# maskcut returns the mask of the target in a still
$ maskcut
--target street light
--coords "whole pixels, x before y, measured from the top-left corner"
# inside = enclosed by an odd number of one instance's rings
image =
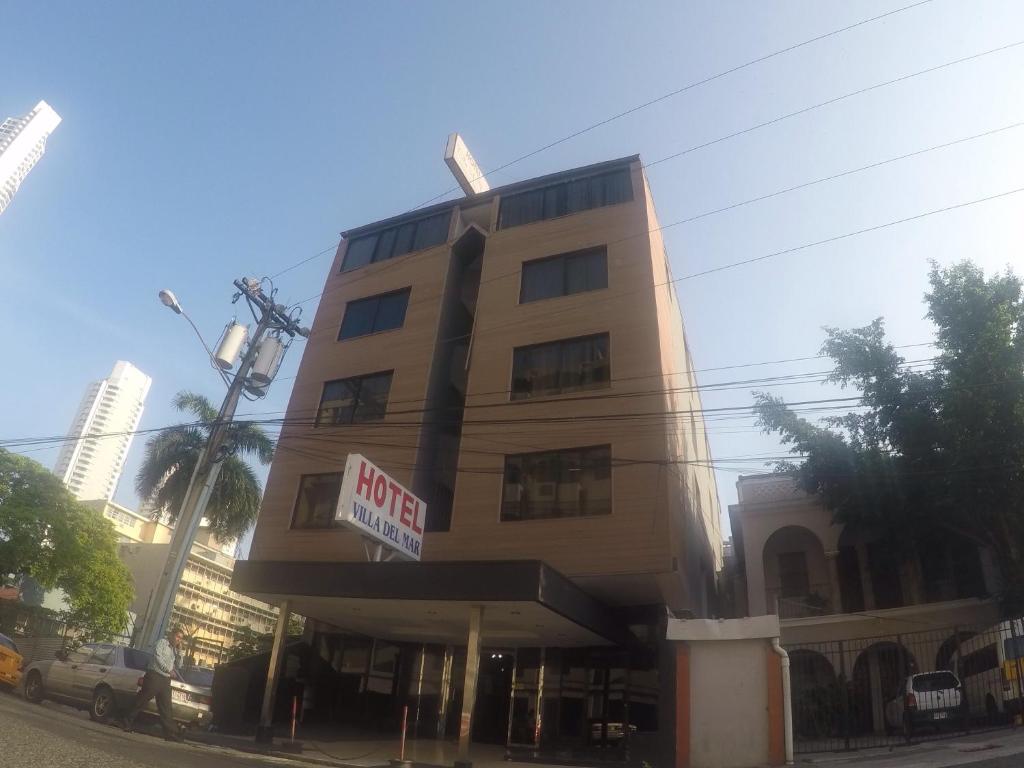
[[[235,301],[244,296],[257,322],[256,328],[248,342],[236,373],[231,380],[218,368],[227,385],[227,393],[217,415],[209,424],[209,433],[205,445],[197,458],[176,522],[164,566],[153,592],[135,647],[146,648],[154,646],[164,633],[174,605],[174,599],[196,533],[212,494],[225,457],[232,449],[229,432],[239,400],[246,389],[258,397],[264,396],[288,344],[281,345],[278,339],[282,333],[292,338],[296,335],[306,336],[308,332],[298,324],[298,311],[274,303],[275,289],[265,294],[260,280],[235,280]],[[217,361],[196,326],[183,310],[172,292],[165,289],[158,293],[163,304],[186,318],[199,338],[212,363]],[[266,365],[260,365],[261,381],[255,382],[251,376],[262,349],[270,356]],[[286,630],[288,611],[286,602],[280,611],[283,618],[282,632]],[[266,333],[274,334],[275,344],[262,345]]]
[[[217,362],[212,351],[206,342],[198,328],[189,316],[183,309],[173,292],[168,289],[161,289],[158,294],[160,301],[167,307],[177,314],[183,316],[188,322],[192,328],[207,354],[213,367],[218,373],[227,387],[231,383]]]
[[[182,308],[173,292],[167,289],[163,289],[158,294],[160,299],[163,304],[173,310],[177,314],[183,314]]]

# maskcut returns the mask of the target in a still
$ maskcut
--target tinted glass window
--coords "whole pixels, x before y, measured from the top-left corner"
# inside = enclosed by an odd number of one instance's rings
[[[348,424],[382,419],[385,413],[393,372],[385,372],[329,382],[325,383],[317,419],[317,425],[327,425]]]
[[[558,341],[518,348],[513,352],[513,375],[511,396],[513,400],[576,391],[608,387],[610,382],[609,340],[608,334]]]
[[[82,647],[74,651],[69,652],[66,661],[71,664],[83,664],[88,662],[92,655],[94,648],[93,646],[82,646]]]
[[[524,303],[541,299],[573,294],[607,287],[607,249],[603,247],[584,250],[526,262],[523,263],[520,302]]]
[[[918,675],[913,678],[913,690],[920,692],[931,692],[952,689],[956,688],[959,684],[958,679],[951,673],[947,671],[945,672],[938,672],[922,675]]]
[[[383,261],[415,251],[439,245],[447,241],[451,211],[445,211],[429,217],[409,222],[355,238],[348,244],[341,271],[347,271],[358,268],[370,263]]]
[[[573,179],[502,197],[499,214],[499,228],[506,228],[557,217],[572,213],[628,201],[633,198],[631,173],[628,167],[580,179]]]
[[[137,670],[146,670],[151,660],[151,656],[148,652],[132,648],[125,647],[123,651],[125,665],[129,668]]]
[[[5,636],[0,635],[0,647],[4,647],[17,653],[19,653],[18,649],[15,643],[11,640]]]
[[[533,519],[602,515],[611,513],[611,458],[610,445],[517,455],[506,457],[501,517],[504,522]]]
[[[105,665],[109,665],[113,663],[114,653],[114,647],[97,647],[93,653],[89,661],[90,664]]]
[[[410,288],[400,291],[367,298],[347,303],[339,335],[339,340],[347,339],[378,332],[403,327],[410,292]]]
[[[964,677],[975,675],[997,668],[999,665],[998,655],[995,643],[970,653],[964,657],[961,666],[961,670]]]
[[[352,269],[360,267],[370,263],[373,259],[377,239],[377,235],[370,235],[352,240],[347,247],[343,265],[343,269]]]
[[[292,528],[329,528],[334,526],[334,516],[339,497],[342,479],[342,472],[307,475],[303,475],[300,480],[299,489],[293,514]]]

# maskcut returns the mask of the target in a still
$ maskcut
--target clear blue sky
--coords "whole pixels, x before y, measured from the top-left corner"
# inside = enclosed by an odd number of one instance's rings
[[[191,388],[219,401],[221,389],[186,324],[157,304],[157,289],[171,286],[211,340],[230,317],[231,278],[275,272],[336,242],[339,230],[403,211],[452,185],[441,156],[447,132],[462,131],[482,167],[494,167],[595,121],[721,70],[911,1],[671,2],[365,3],[325,2],[0,2],[0,47],[5,59],[0,115],[20,115],[44,98],[64,117],[43,158],[0,221],[6,374],[0,382],[0,438],[64,434],[87,382],[106,375],[117,358],[131,361],[155,379],[141,426],[156,427],[176,420],[168,402],[176,391]],[[1020,264],[1024,194],[678,284],[697,368],[815,355],[824,325],[854,326],[885,315],[893,342],[908,345],[933,338],[921,301],[929,258],[946,263],[969,256],[991,269]],[[850,91],[1024,38],[1024,5],[1016,0],[938,0],[792,52],[662,102],[511,167],[490,179],[494,185],[636,152],[649,161]],[[649,170],[663,224],[799,183],[1023,120],[1024,46],[868,93],[665,163]],[[1024,185],[1024,129],[1016,129],[670,229],[666,235],[676,277]],[[758,470],[762,463],[741,457],[779,452],[748,420],[712,426],[714,458],[731,469]],[[329,261],[327,255],[280,278],[281,298],[295,300],[319,293]],[[823,370],[824,360],[700,374],[701,383]],[[132,481],[144,445],[136,440],[116,500],[134,507]],[[291,382],[283,379],[254,411],[283,411]],[[705,408],[750,402],[749,389],[704,395]],[[831,390],[807,384],[774,389],[789,399],[828,397]],[[718,472],[722,508],[735,499],[735,471]],[[302,351],[294,348],[281,375],[293,375]],[[28,454],[52,467],[56,450]],[[928,348],[913,348],[908,358],[928,357]]]

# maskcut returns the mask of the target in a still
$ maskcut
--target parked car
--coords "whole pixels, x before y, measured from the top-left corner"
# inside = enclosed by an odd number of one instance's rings
[[[21,676],[21,669],[23,658],[14,642],[7,635],[0,634],[0,685],[13,688],[17,686]]]
[[[902,682],[899,695],[887,703],[885,709],[886,723],[890,728],[900,730],[909,739],[917,729],[923,727],[946,728],[967,727],[969,710],[960,680],[950,671],[935,671],[910,675]]]
[[[68,653],[58,652],[56,659],[34,662],[24,669],[24,697],[36,703],[46,698],[59,701],[88,710],[92,720],[106,722],[127,712],[141,686],[142,679],[151,659],[151,653],[123,646],[108,644],[88,644]],[[172,715],[181,727],[208,725],[211,718],[211,688],[190,684],[178,679],[172,679]],[[151,700],[142,712],[157,715],[155,701]]]

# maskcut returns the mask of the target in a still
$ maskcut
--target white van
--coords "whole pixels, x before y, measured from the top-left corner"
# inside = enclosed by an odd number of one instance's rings
[[[1003,716],[1021,714],[1021,672],[1024,668],[1024,622],[1020,618],[1001,622],[962,643],[953,657],[954,670],[962,683],[970,713],[974,717],[986,717],[990,719],[997,719]]]

